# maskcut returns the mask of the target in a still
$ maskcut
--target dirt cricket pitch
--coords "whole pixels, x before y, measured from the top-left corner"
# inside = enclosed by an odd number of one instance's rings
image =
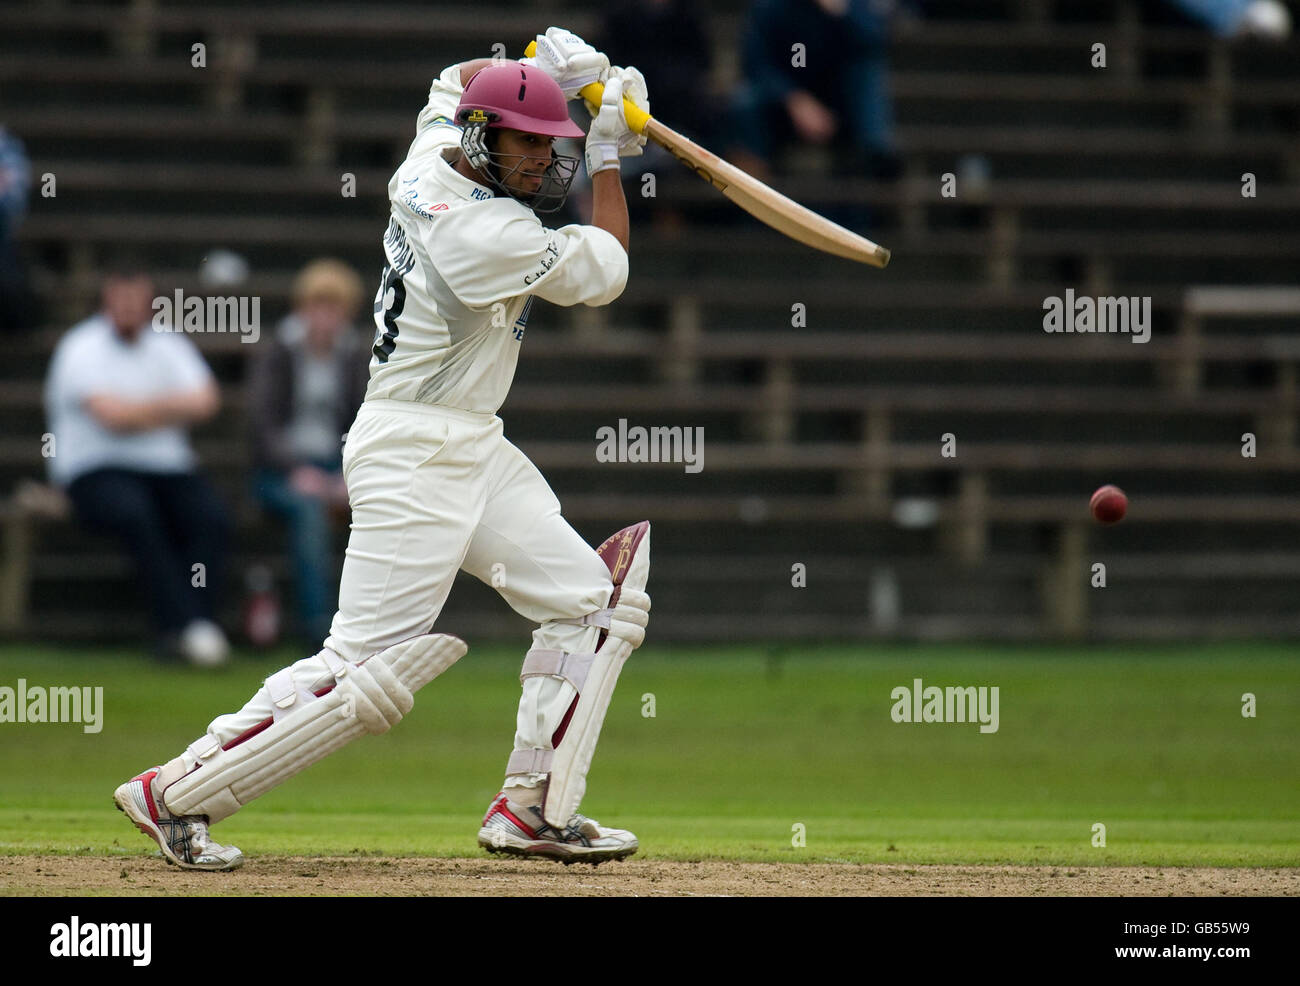
[[[60,855],[0,856],[0,895],[9,896],[341,896],[352,895],[419,896],[1134,896],[1300,896],[1300,869],[1260,868],[1095,867],[823,864],[638,861],[562,866],[549,862],[495,858],[296,857],[270,856],[252,860],[231,874],[182,871],[158,859]]]

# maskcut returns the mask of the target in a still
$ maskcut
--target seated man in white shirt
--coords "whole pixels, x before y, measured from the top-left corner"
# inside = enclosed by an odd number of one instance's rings
[[[211,666],[225,662],[229,647],[213,616],[218,600],[229,532],[228,517],[207,481],[198,472],[185,429],[216,414],[221,399],[215,380],[193,343],[182,334],[156,331],[151,326],[155,288],[147,272],[127,265],[107,276],[102,289],[102,311],[70,329],[57,345],[46,381],[45,406],[55,451],[48,461],[51,480],[67,491],[79,520],[90,529],[118,537],[132,557],[151,602],[153,621],[164,657],[178,653],[196,665]]]

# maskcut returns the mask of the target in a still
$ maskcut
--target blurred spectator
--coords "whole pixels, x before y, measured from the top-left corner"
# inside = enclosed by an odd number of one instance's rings
[[[1291,16],[1286,6],[1276,0],[1168,0],[1188,17],[1210,29],[1218,37],[1256,36],[1280,40],[1290,36],[1292,22]]]
[[[705,12],[686,0],[618,0],[607,12],[592,42],[610,58],[612,64],[637,67],[646,79],[652,114],[691,138],[706,140],[711,118],[707,85],[713,59]],[[651,141],[642,154],[622,169],[629,212],[634,222],[649,218],[660,228],[677,233],[685,222],[677,208],[663,205],[664,187],[683,178],[671,154]],[[585,223],[591,212],[591,182],[582,168],[576,177],[559,218],[566,223]],[[585,129],[591,121],[587,108],[579,101],[569,105],[572,118]],[[556,143],[556,152],[582,155],[581,144]],[[653,174],[658,188],[649,195],[644,194],[643,176]]]
[[[608,11],[595,44],[617,65],[633,65],[643,73],[650,96],[652,113],[683,134],[707,145],[712,127],[714,101],[708,89],[713,59],[706,10],[690,0],[623,0]],[[680,170],[671,154],[651,141],[635,164],[625,169],[628,204],[633,220],[649,215],[661,231],[678,232],[685,223],[679,210],[660,203],[671,198],[665,187],[679,181],[694,181],[694,177]],[[653,198],[642,195],[642,175],[654,173],[658,187]]]
[[[892,99],[888,79],[888,50],[891,22],[896,4],[891,0],[756,0],[749,12],[742,38],[742,83],[736,95],[732,117],[732,155],[741,151],[744,168],[768,171],[780,150],[793,143],[834,144],[839,171],[886,179],[896,178],[900,170],[894,135]]]
[[[302,270],[293,285],[293,308],[253,367],[250,383],[250,423],[256,465],[255,486],[259,501],[288,524],[302,635],[315,643],[327,636],[336,607],[337,582],[332,547],[331,515],[346,516],[347,496],[341,469],[342,435],[348,430],[363,399],[368,380],[368,355],[360,331],[353,325],[364,295],[360,278],[350,267],[336,260],[315,260]]]
[[[217,384],[197,349],[183,334],[156,331],[150,326],[155,289],[151,277],[139,266],[123,265],[107,275],[102,288],[102,311],[70,329],[57,345],[46,380],[45,403],[55,452],[49,460],[51,480],[67,490],[78,518],[87,528],[118,537],[132,556],[149,597],[162,656],[177,654],[206,667],[223,663],[229,654],[225,636],[214,621],[229,534],[228,518],[208,482],[198,471],[186,432],[188,426],[212,418],[220,404]]]
[[[25,214],[31,177],[29,163],[24,146],[19,139],[0,126],[0,331],[30,327],[34,320],[30,295],[19,259],[16,238],[19,226]]]
[[[652,111],[676,130],[696,140],[705,140],[711,116],[711,102],[707,88],[712,66],[712,52],[706,16],[700,5],[689,0],[623,0],[613,7],[605,17],[595,44],[608,55],[613,65],[634,65],[645,77],[652,101]]]

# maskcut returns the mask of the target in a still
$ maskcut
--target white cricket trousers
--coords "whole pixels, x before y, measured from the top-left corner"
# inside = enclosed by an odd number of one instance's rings
[[[460,568],[495,588],[515,611],[540,625],[533,635],[533,647],[587,653],[595,648],[600,628],[553,623],[558,619],[577,618],[606,607],[613,588],[609,572],[599,555],[562,518],[558,500],[536,467],[503,436],[502,420],[495,415],[406,401],[364,401],[344,444],[343,467],[352,511],[351,530],[340,586],[339,607],[324,645],[348,661],[358,662],[409,637],[429,632],[445,602]],[[526,678],[518,710],[514,750],[552,749],[551,738],[576,694],[569,682],[543,675]],[[216,718],[207,730],[226,743],[272,715],[272,701],[263,686],[239,712]],[[290,668],[295,686],[312,692],[333,682],[325,661],[315,656],[298,661]],[[535,786],[544,779],[544,773],[508,777],[507,786]]]

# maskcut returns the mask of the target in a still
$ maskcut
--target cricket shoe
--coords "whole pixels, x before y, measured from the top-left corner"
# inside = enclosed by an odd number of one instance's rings
[[[540,806],[522,806],[512,802],[502,791],[493,801],[484,819],[478,835],[478,845],[491,853],[500,852],[517,856],[550,858],[566,864],[581,862],[596,864],[604,861],[622,859],[636,852],[640,843],[633,834],[625,830],[604,827],[597,822],[575,812],[562,831],[546,823]]]
[[[153,767],[115,789],[114,802],[141,831],[156,841],[167,861],[185,869],[221,871],[236,869],[243,864],[243,854],[239,848],[223,846],[211,840],[208,829],[208,818],[204,815],[175,816],[171,814],[154,791],[153,783],[162,768]]]

